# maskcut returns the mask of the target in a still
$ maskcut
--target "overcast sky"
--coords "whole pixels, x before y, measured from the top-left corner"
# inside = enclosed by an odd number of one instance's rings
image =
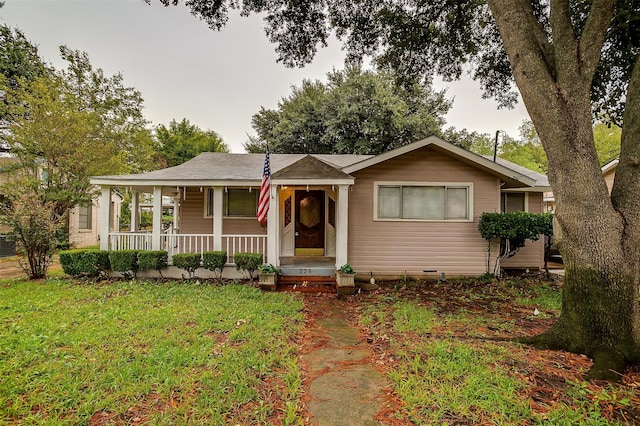
[[[165,8],[156,0],[149,6],[142,0],[6,0],[5,6],[0,9],[0,23],[21,29],[30,40],[39,47],[41,56],[57,68],[65,67],[57,47],[64,44],[70,48],[87,52],[94,67],[103,69],[108,76],[122,72],[125,84],[141,91],[145,101],[145,117],[154,124],[167,124],[173,119],[186,118],[203,129],[213,130],[220,134],[233,152],[243,152],[242,144],[252,132],[251,118],[261,107],[276,108],[279,100],[290,94],[292,85],[299,86],[304,78],[326,80],[326,73],[334,69],[342,69],[344,56],[337,42],[320,51],[313,63],[301,69],[289,69],[276,62],[276,54],[264,35],[260,19],[254,16],[247,18],[232,16],[227,26],[220,32],[212,31],[182,6]],[[436,83],[437,88],[448,88],[447,96],[455,98],[453,107],[447,116],[447,126],[494,135],[496,130],[503,130],[515,137],[521,121],[528,117],[521,102],[514,110],[497,110],[495,100],[481,100],[481,93],[476,83],[467,80],[454,83]]]

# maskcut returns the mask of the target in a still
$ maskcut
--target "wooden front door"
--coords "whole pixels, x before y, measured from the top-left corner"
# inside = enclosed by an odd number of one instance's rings
[[[295,192],[295,255],[324,255],[325,231],[325,192],[321,190],[313,190],[309,191],[301,190]]]

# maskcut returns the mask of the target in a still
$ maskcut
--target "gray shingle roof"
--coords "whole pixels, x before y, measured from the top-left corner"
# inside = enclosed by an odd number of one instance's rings
[[[541,186],[545,187],[549,186],[548,178],[546,175],[536,172],[525,167],[501,158],[497,156],[496,163],[513,170],[536,181],[536,186],[540,187]],[[490,156],[484,156],[484,157],[492,160],[493,158]]]
[[[126,175],[100,176],[99,179],[109,179],[145,181],[159,181],[174,180],[185,181],[220,180],[251,181],[260,180],[264,161],[264,154],[243,154],[206,152],[180,165],[168,168],[140,174]],[[369,155],[323,155],[311,154],[316,158],[339,169],[372,156]],[[271,172],[273,174],[287,167],[304,158],[307,154],[270,154]]]

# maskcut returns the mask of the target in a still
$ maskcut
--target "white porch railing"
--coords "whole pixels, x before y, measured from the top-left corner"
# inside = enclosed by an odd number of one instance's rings
[[[161,234],[161,249],[168,251],[169,262],[174,254],[187,252],[200,253],[214,250],[214,234]],[[235,253],[246,252],[253,252],[262,253],[266,261],[267,241],[267,235],[222,235],[222,250],[227,251],[227,263],[233,264],[233,257]],[[109,234],[109,244],[110,250],[152,250],[152,237],[150,233],[137,233],[113,232]]]
[[[109,235],[109,246],[110,250],[152,250],[152,236],[150,232],[140,232],[136,233],[124,232],[111,232]]]
[[[222,247],[227,253],[227,263],[233,263],[233,255],[236,253],[248,252],[261,253],[263,256],[263,260],[266,261],[267,257],[267,235],[226,235],[222,234]]]

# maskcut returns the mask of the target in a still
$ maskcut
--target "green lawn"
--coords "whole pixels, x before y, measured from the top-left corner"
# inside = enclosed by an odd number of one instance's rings
[[[116,282],[107,284],[81,283],[63,279],[53,279],[46,282],[5,281],[0,288],[0,424],[123,424],[141,422],[172,425],[177,424],[257,424],[271,423],[300,424],[299,409],[301,378],[293,336],[302,325],[302,303],[299,298],[284,294],[261,293],[258,289],[238,285],[217,286],[189,283]]]
[[[40,425],[45,424],[146,424],[187,425],[305,424],[303,374],[298,364],[298,344],[304,344],[303,295],[264,292],[244,285],[217,285],[182,282],[121,281],[96,283],[56,278],[40,282],[0,281],[0,424]],[[433,282],[385,284],[380,291],[336,300],[362,328],[374,352],[372,362],[387,373],[393,397],[388,403],[398,424],[516,425],[598,425],[631,424],[640,420],[640,373],[631,371],[622,385],[582,381],[582,376],[590,364],[587,358],[556,351],[540,351],[513,342],[510,338],[541,332],[553,322],[560,309],[560,292],[557,286],[523,281],[483,282],[469,279],[438,284]]]
[[[410,283],[404,287],[371,295],[359,308],[359,322],[369,333],[369,339],[388,369],[388,377],[403,406],[396,414],[397,419],[411,424],[446,425],[632,425],[640,421],[639,372],[629,373],[627,383],[586,382],[581,379],[591,363],[586,357],[557,351],[542,351],[514,342],[512,338],[541,332],[553,322],[560,310],[561,290],[544,283],[529,283],[521,280],[487,283],[468,280],[460,282],[434,283]]]

